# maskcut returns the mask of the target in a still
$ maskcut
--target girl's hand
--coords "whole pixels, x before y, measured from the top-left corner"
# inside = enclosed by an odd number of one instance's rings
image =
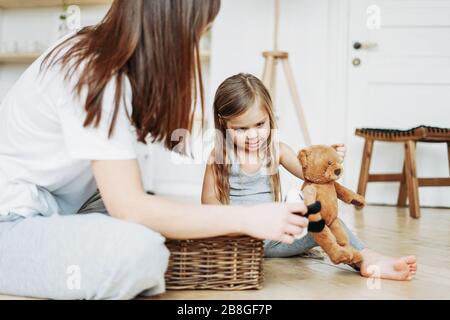
[[[303,233],[304,228],[307,228],[308,224],[308,219],[297,214],[306,214],[307,210],[306,206],[302,203],[269,203],[250,207],[247,212],[241,214],[242,218],[243,217],[242,232],[256,238],[284,242],[282,243],[292,244],[296,238]]]
[[[340,158],[343,163],[346,153],[347,150],[345,145],[343,144],[333,144],[332,146],[336,151],[340,157]]]

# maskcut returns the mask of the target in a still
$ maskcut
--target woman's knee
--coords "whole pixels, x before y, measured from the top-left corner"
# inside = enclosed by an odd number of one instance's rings
[[[165,244],[165,238],[158,233],[145,227],[139,225],[135,225],[126,232],[122,244],[117,247],[122,257],[118,259],[121,264],[124,263],[132,270],[128,271],[137,271],[141,269],[158,272],[165,272],[169,257],[169,252]]]
[[[153,289],[159,292],[164,290],[164,275],[167,268],[169,256],[169,252],[165,245],[165,239],[158,233],[139,225],[129,224],[121,230],[117,236],[115,243],[111,249],[112,255],[108,264],[109,283],[105,283],[102,295],[112,299],[129,299],[134,297],[144,291]]]

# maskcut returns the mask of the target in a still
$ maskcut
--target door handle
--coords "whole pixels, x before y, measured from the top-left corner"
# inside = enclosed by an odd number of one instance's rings
[[[379,45],[377,43],[371,42],[363,43],[359,42],[355,42],[353,45],[353,47],[355,50],[366,49],[366,50],[375,48]]]

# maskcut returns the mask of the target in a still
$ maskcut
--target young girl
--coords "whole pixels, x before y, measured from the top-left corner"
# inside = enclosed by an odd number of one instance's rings
[[[209,204],[252,205],[258,203],[281,201],[281,190],[278,170],[279,164],[298,178],[303,179],[302,168],[294,151],[287,144],[277,142],[275,117],[273,111],[271,97],[261,81],[249,74],[238,74],[227,79],[221,84],[215,96],[214,107],[215,126],[217,130],[216,135],[215,147],[211,154],[205,173],[202,196],[202,203]],[[381,277],[386,279],[405,280],[410,280],[416,272],[416,259],[413,255],[396,259],[381,255],[366,248],[341,221],[348,235],[351,245],[363,254],[363,262],[357,266],[362,276],[372,276],[369,266],[376,264],[379,268]],[[298,255],[318,245],[309,233],[306,237],[297,240],[291,244],[282,243],[274,241],[265,241],[265,253],[267,257],[286,257]],[[343,159],[345,155],[345,147],[341,145],[334,145]]]

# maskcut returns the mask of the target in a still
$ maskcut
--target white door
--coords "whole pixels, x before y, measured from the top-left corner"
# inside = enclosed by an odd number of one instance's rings
[[[432,126],[450,127],[450,0],[351,0],[348,51],[348,92],[347,127],[348,154],[346,183],[356,189],[359,173],[363,144],[363,139],[355,137],[354,130],[358,127],[386,128],[410,128],[424,124]],[[417,148],[417,168],[419,177],[448,177],[449,171],[446,144],[424,144],[418,143]],[[403,144],[375,143],[371,172],[401,173],[403,160]],[[366,195],[368,202],[373,203],[395,204],[397,199],[399,183],[369,183]],[[437,187],[435,188],[419,188],[421,206],[443,206],[450,207],[450,187]]]

